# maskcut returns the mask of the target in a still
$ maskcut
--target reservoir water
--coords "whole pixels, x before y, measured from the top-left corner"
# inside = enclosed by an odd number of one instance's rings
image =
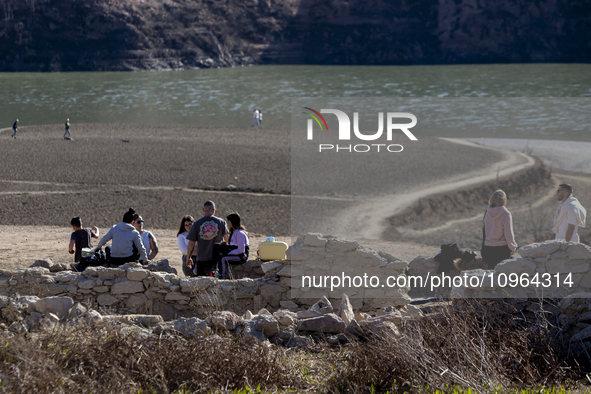
[[[187,124],[250,127],[253,108],[263,110],[265,127],[290,128],[290,97],[418,97],[441,98],[464,97],[476,98],[497,97],[568,98],[568,107],[574,107],[576,120],[556,130],[540,134],[541,139],[555,137],[574,140],[591,140],[588,130],[589,122],[580,128],[581,116],[588,112],[591,95],[591,64],[509,64],[504,65],[398,66],[266,66],[157,72],[124,73],[102,72],[72,73],[0,73],[0,128],[11,126],[14,119],[19,118],[21,126],[37,124],[61,124],[69,117],[72,124],[81,123]]]

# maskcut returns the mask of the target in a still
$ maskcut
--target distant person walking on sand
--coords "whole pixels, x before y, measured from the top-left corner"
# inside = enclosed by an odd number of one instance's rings
[[[253,118],[252,127],[256,126],[255,125],[255,123],[259,126],[257,127],[262,127],[260,126],[259,111],[256,109],[255,109],[253,114]]]
[[[91,228],[82,228],[83,224],[80,217],[75,217],[71,219],[71,225],[74,231],[71,235],[69,247],[69,253],[74,255],[74,261],[79,265],[75,265],[76,271],[83,271],[86,267],[81,262],[82,258],[81,253],[83,248],[92,248],[92,242],[91,238],[99,238],[99,229],[95,226]]]
[[[65,132],[63,138],[63,139],[68,140],[72,139],[71,138],[70,129],[69,117],[66,121],[65,126]]]
[[[139,233],[132,224],[135,212],[134,208],[130,208],[124,215],[122,221],[112,227],[100,241],[94,250],[97,252],[110,240],[112,240],[111,248],[106,248],[107,259],[112,266],[119,266],[129,262],[137,261],[138,257],[134,252],[134,245],[144,262],[148,260],[147,255]]]
[[[158,253],[158,245],[155,236],[149,231],[143,230],[144,222],[143,218],[139,215],[135,214],[134,216],[134,220],[132,224],[139,233],[146,251],[147,257],[148,255],[148,260],[153,260]],[[140,263],[144,264],[144,260],[140,259]]]
[[[177,245],[182,254],[182,266],[183,274],[188,277],[194,276],[192,269],[188,267],[187,262],[187,255],[194,255],[188,252],[188,246],[189,240],[186,238],[195,220],[192,216],[188,215],[183,217],[182,222],[181,220],[180,228],[177,234]]]
[[[554,217],[554,224],[552,231],[556,234],[555,239],[563,239],[567,241],[580,242],[580,239],[578,233],[578,227],[585,227],[586,217],[586,210],[572,194],[574,190],[570,184],[565,183],[559,185],[557,192],[557,200],[560,201]]]
[[[483,242],[481,251],[481,255],[489,269],[494,269],[495,266],[502,261],[510,258],[518,247],[515,241],[511,213],[506,209],[507,197],[504,191],[499,189],[493,193],[489,201],[489,206],[485,214],[483,230]]]
[[[259,111],[259,124],[258,122],[259,127],[263,127],[260,125],[262,125],[263,117],[262,111]]]
[[[19,120],[17,118],[13,124],[13,133],[12,137],[15,139],[18,137],[16,137],[18,130],[18,124]]]
[[[202,211],[204,216],[193,224],[187,236],[188,242],[187,250],[193,250],[197,242],[197,255],[195,261],[188,260],[187,263],[190,268],[196,265],[193,272],[198,276],[204,276],[211,275],[215,269],[217,264],[217,256],[214,250],[215,245],[223,242],[228,243],[228,230],[225,220],[215,216],[215,205],[213,201],[206,201],[203,206]]]

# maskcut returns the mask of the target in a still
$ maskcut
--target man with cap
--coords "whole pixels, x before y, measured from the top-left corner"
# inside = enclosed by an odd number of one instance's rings
[[[202,211],[204,216],[193,224],[187,236],[188,243],[187,250],[194,250],[195,243],[197,246],[197,255],[194,262],[192,260],[195,256],[187,261],[187,266],[190,267],[196,266],[193,271],[196,276],[205,276],[210,275],[215,269],[217,265],[217,248],[213,248],[217,244],[221,244],[223,240],[227,244],[229,240],[227,223],[221,218],[214,216],[215,212],[215,203],[209,200],[204,203]]]
[[[12,137],[15,139],[16,139],[16,135],[18,131],[18,124],[19,120],[17,119],[16,119],[13,125],[13,133]]]
[[[65,128],[65,132],[63,138],[64,139],[71,139],[70,128],[69,118],[66,119]]]
[[[560,203],[554,217],[554,226],[552,230],[556,234],[555,239],[563,239],[567,241],[580,242],[580,239],[578,233],[578,227],[585,227],[586,215],[586,210],[572,194],[574,190],[570,184],[565,183],[559,185],[557,192],[557,199]]]

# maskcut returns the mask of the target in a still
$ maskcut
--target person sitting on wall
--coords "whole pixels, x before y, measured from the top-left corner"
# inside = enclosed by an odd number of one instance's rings
[[[146,254],[148,255],[148,260],[153,260],[158,253],[158,245],[155,236],[149,231],[143,230],[144,222],[143,218],[140,215],[136,214],[134,216],[134,220],[132,224],[135,228],[140,234],[143,244],[146,250]],[[145,262],[140,258],[140,264]]]
[[[87,260],[82,258],[82,248],[92,248],[92,238],[99,238],[99,230],[95,225],[91,228],[82,228],[83,224],[80,217],[75,217],[71,219],[71,226],[74,231],[71,235],[69,246],[69,253],[75,255],[74,260],[75,264],[71,267],[80,272],[84,270],[89,264]]]
[[[229,243],[229,252],[221,258],[221,270],[221,278],[224,279],[228,278],[230,272],[229,265],[239,265],[247,262],[249,253],[249,235],[245,228],[241,223],[241,216],[237,213],[232,213],[227,216],[227,222],[230,230]]]
[[[140,256],[144,262],[149,263],[149,259],[147,257],[145,248],[143,244],[139,233],[131,223],[133,222],[135,211],[132,207],[125,213],[121,222],[113,226],[101,240],[94,250],[99,251],[109,240],[113,240],[110,249],[108,246],[105,250],[110,265],[115,266],[119,266],[129,262],[137,261]],[[139,257],[134,251],[134,245],[140,255]]]

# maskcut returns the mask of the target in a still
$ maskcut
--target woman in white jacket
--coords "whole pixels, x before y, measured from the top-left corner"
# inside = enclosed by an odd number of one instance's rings
[[[177,234],[177,245],[182,254],[182,266],[183,274],[188,277],[195,276],[193,273],[193,269],[188,267],[186,263],[187,263],[188,247],[189,240],[187,240],[187,236],[195,220],[192,216],[188,215],[184,216],[181,222],[179,230]]]

